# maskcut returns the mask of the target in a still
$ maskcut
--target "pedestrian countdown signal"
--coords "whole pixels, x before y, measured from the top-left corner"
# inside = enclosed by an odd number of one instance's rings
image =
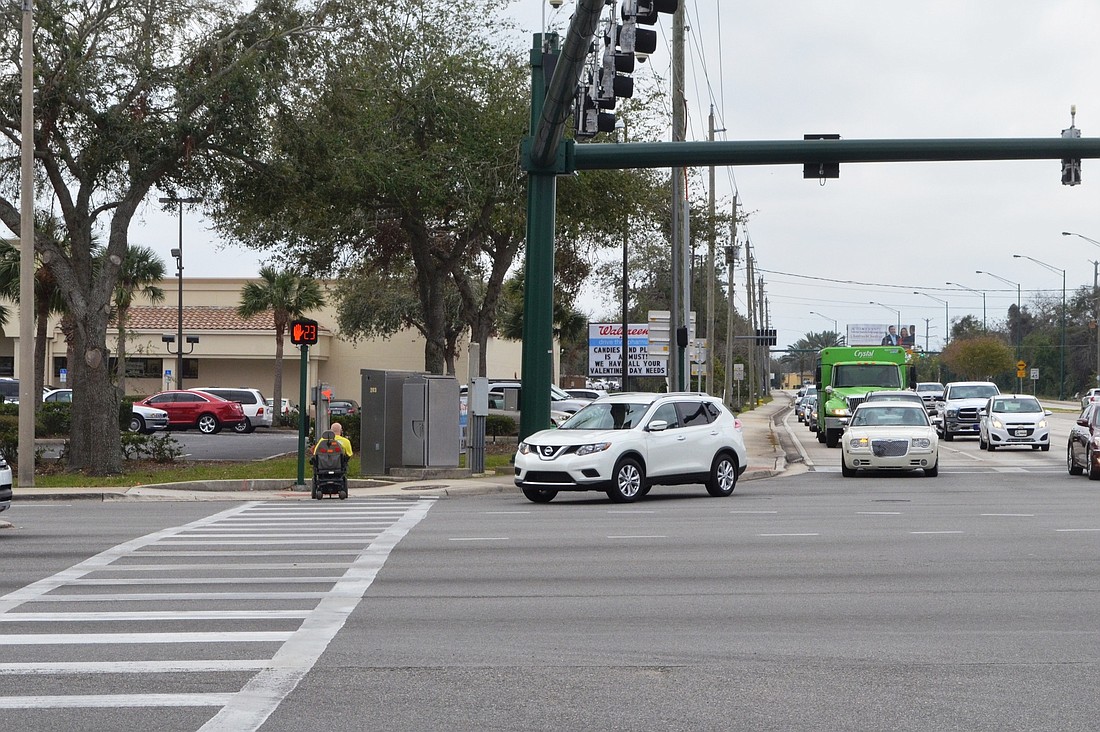
[[[291,340],[293,345],[315,345],[318,340],[318,322],[308,319],[300,319],[291,322]]]

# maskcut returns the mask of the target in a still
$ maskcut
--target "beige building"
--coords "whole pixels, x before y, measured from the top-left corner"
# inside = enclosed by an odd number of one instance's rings
[[[269,399],[273,394],[276,341],[273,319],[269,313],[245,320],[235,313],[246,278],[184,278],[183,336],[199,336],[198,344],[184,344],[183,387],[214,386],[245,386],[260,389]],[[381,369],[419,372],[424,370],[424,341],[416,331],[403,331],[390,338],[352,342],[339,336],[335,308],[329,306],[305,315],[319,322],[319,343],[309,348],[308,384],[331,384],[335,396],[361,401],[361,369]],[[165,343],[161,336],[176,334],[178,319],[178,280],[172,278],[159,283],[166,299],[155,306],[139,297],[129,311],[127,327],[127,394],[148,395],[166,388],[175,388],[176,343]],[[492,339],[488,346],[488,376],[501,379],[521,376],[521,342]],[[56,318],[49,323],[46,352],[48,385],[72,387],[67,380],[66,341]],[[0,376],[18,376],[19,329],[17,307],[12,307],[0,341]],[[298,405],[301,351],[284,338],[283,397]],[[461,384],[467,381],[469,340],[460,345],[456,376]],[[108,347],[117,352],[117,329],[108,332]]]

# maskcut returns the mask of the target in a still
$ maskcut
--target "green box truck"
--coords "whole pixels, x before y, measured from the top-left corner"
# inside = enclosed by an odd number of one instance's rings
[[[896,346],[866,346],[862,347],[831,347],[822,349],[817,358],[815,374],[819,405],[817,438],[829,447],[836,447],[851,414],[869,391],[913,389],[916,383],[915,366],[909,364],[909,355],[905,348]]]

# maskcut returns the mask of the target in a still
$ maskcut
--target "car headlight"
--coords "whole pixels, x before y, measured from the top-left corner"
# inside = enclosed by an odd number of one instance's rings
[[[991,422],[994,428],[999,429],[1003,429],[1003,425],[1001,421],[998,419],[992,419]]]
[[[849,442],[849,444],[852,449],[868,449],[870,445],[870,440],[865,437],[860,437],[858,438],[852,438]]]
[[[843,407],[839,408],[830,408],[827,413],[831,416],[848,416],[850,413],[848,409]]]
[[[925,449],[930,447],[931,443],[930,438],[914,438],[912,441],[912,446],[916,448],[921,448]]]
[[[1047,421],[1045,419],[1038,421],[1037,428],[1043,429],[1042,428],[1047,428]]]
[[[958,413],[958,410],[953,408],[954,409],[947,409],[946,412],[946,416],[951,417],[956,417]]]
[[[520,442],[518,446],[518,450],[519,454],[525,455],[531,453],[531,447],[525,442]]]
[[[583,456],[604,451],[611,447],[611,442],[602,442],[583,445],[578,447],[575,454],[579,456]]]

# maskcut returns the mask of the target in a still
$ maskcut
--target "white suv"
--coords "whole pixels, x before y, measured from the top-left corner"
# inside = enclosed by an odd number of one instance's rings
[[[272,427],[273,421],[274,409],[267,405],[267,401],[263,394],[257,389],[241,387],[236,388],[216,387],[200,387],[193,390],[220,397],[226,400],[240,403],[246,418],[243,422],[236,424],[233,429],[238,433],[250,433],[257,427]]]
[[[711,496],[728,496],[733,492],[738,478],[747,468],[747,457],[743,437],[733,416],[718,398],[696,393],[622,393],[595,400],[556,429],[539,431],[520,443],[515,460],[515,483],[529,500],[542,504],[553,499],[559,491],[603,490],[614,502],[631,502],[646,494],[652,484],[705,484]]]

